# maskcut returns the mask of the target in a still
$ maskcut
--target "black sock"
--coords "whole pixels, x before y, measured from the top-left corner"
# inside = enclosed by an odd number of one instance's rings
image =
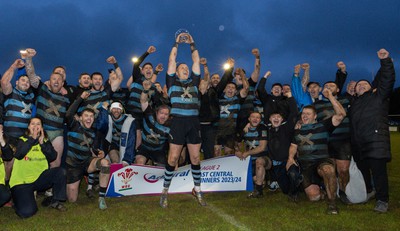
[[[263,186],[261,185],[257,185],[256,183],[256,189],[262,196],[263,192]]]
[[[105,197],[106,192],[107,188],[108,187],[100,187],[99,193],[99,197]]]

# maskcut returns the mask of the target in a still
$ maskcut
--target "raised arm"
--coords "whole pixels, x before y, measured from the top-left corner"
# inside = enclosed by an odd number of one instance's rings
[[[300,97],[302,95],[306,92],[306,90],[303,85],[302,81],[299,76],[300,74],[301,65],[300,64],[296,64],[298,65],[295,65],[293,74],[291,82],[291,89],[294,97],[295,97],[297,101]]]
[[[207,63],[207,59],[205,58],[201,58],[200,60],[200,64],[202,64],[204,69],[204,78],[201,80],[199,88],[200,92],[204,95],[207,92],[209,84],[210,79],[210,75]]]
[[[260,81],[257,87],[258,97],[259,98],[261,102],[265,103],[268,97],[268,94],[265,87],[267,80],[271,75],[271,73],[272,72],[268,71],[264,74],[263,78]]]
[[[156,83],[157,82],[157,78],[158,74],[164,70],[163,65],[162,63],[159,63],[156,67],[152,77],[151,80],[152,83]]]
[[[19,68],[23,68],[25,64],[24,64],[23,60],[19,59],[18,59],[14,61],[14,62],[5,73],[4,73],[2,78],[1,79],[1,87],[4,95],[8,95],[11,94],[13,88],[11,82],[12,79],[14,75],[15,69]]]
[[[374,80],[374,82],[376,82],[377,89],[377,93],[382,99],[386,99],[391,96],[390,95],[393,89],[395,81],[395,71],[392,59],[389,57],[389,53],[388,51],[384,49],[380,49],[377,53],[378,57],[379,57],[381,66]],[[371,85],[375,85],[374,83]]]
[[[83,91],[81,95],[71,104],[66,113],[66,121],[69,127],[70,123],[71,124],[78,109],[83,100],[88,98],[90,94],[90,92],[88,91]]]
[[[131,85],[133,82],[133,76],[131,75],[128,79],[126,85],[129,91],[131,89]]]
[[[342,122],[346,115],[346,112],[341,104],[327,87],[323,91],[323,93],[324,97],[328,98],[332,105],[334,110],[334,114],[332,117],[332,123],[335,127],[339,125]]]
[[[141,64],[148,55],[155,52],[156,50],[157,49],[153,46],[150,46],[145,53],[141,55],[135,63],[134,62],[132,73],[133,81],[136,81],[136,79],[140,78],[141,74],[140,64],[141,66]]]
[[[152,84],[150,81],[146,80],[142,82],[142,85],[144,90],[142,92],[140,98],[141,107],[143,112],[146,110],[149,104],[149,99],[150,101],[149,95],[150,94],[148,94]]]
[[[117,61],[114,56],[111,56],[107,58],[106,62],[113,65],[115,69],[115,72],[110,73],[110,77],[109,77],[111,89],[113,93],[114,92],[118,90],[123,80],[123,75],[121,69],[118,64]]]
[[[177,36],[175,43],[171,50],[169,57],[168,63],[167,76],[168,77],[168,75],[172,75],[176,73],[176,60],[178,48],[180,36],[182,36],[182,34],[181,34]],[[169,89],[168,83],[167,86]],[[168,78],[167,79],[168,82]]]
[[[294,126],[296,122],[296,118],[298,114],[298,110],[297,106],[296,101],[292,95],[291,91],[284,93],[285,94],[283,95],[287,97],[286,101],[288,105],[289,112],[287,116],[287,121],[289,124],[289,129],[294,129]]]
[[[257,83],[260,73],[260,55],[259,50],[258,48],[254,48],[252,51],[252,53],[255,57],[254,71],[253,71],[251,75],[251,79],[256,83]]]
[[[233,70],[235,62],[234,59],[230,58],[227,61],[228,66],[229,64],[229,68],[225,69],[224,73],[219,83],[217,84],[216,89],[218,97],[222,94],[224,89],[225,89],[226,85],[233,80]]]
[[[191,54],[193,63],[192,68],[192,72],[196,74],[196,75],[200,75],[201,72],[200,67],[200,58],[199,53],[196,47],[195,48],[195,43],[193,38],[190,34],[186,34],[188,35],[188,39],[186,42],[186,43],[190,43],[190,47],[192,55]]]
[[[339,61],[337,64],[338,69],[336,73],[336,77],[335,82],[339,89],[338,95],[339,93],[339,95],[343,92],[342,90],[344,86],[345,81],[346,83],[347,75],[346,66],[343,61]]]
[[[298,108],[301,109],[305,106],[308,105],[312,104],[313,102],[310,95],[309,94],[306,90],[307,86],[306,87],[307,84],[302,81],[304,79],[300,79],[299,76],[301,66],[302,65],[298,64],[294,67],[294,73],[291,80],[291,88],[292,94],[296,101]]]
[[[303,90],[305,92],[307,88],[307,84],[309,83],[310,79],[310,65],[308,63],[304,63],[300,65],[302,66],[301,67],[304,71],[303,77],[302,78],[302,82],[301,80],[302,84]]]
[[[36,75],[32,59],[36,54],[36,51],[33,49],[30,48],[26,49],[26,54],[23,54],[23,58],[25,58],[25,65],[26,71],[30,81],[30,85],[34,88],[37,88],[39,85],[40,81],[40,77]]]
[[[239,73],[243,84],[243,88],[240,91],[240,95],[242,98],[246,98],[248,94],[249,88],[249,84],[244,72],[243,73],[243,69],[240,68]]]

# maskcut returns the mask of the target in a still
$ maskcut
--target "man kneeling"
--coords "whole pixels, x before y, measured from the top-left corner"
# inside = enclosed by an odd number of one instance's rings
[[[247,158],[250,154],[253,162],[255,162],[255,190],[247,196],[249,198],[258,198],[263,197],[263,181],[264,183],[266,169],[271,169],[271,160],[267,156],[266,148],[267,146],[267,132],[266,127],[262,124],[260,124],[261,120],[261,114],[257,112],[252,112],[249,117],[249,123],[246,130],[242,136],[246,146],[246,151],[242,152],[238,149],[235,152],[235,154],[238,158],[243,159]]]
[[[338,102],[329,89],[324,89],[323,93],[325,97],[329,99],[333,106],[335,114],[331,118],[318,123],[316,120],[317,116],[315,107],[310,105],[303,108],[301,116],[301,127],[297,130],[295,132],[294,138],[289,150],[289,155],[286,167],[287,171],[292,165],[297,165],[295,158],[296,153],[298,152],[298,160],[304,176],[303,184],[304,190],[310,201],[319,201],[324,195],[319,186],[322,177],[326,189],[328,200],[328,205],[327,214],[338,214],[338,210],[335,201],[337,186],[337,178],[336,178],[334,161],[329,158],[328,146],[327,146],[329,135],[342,121],[346,115],[346,113],[341,104]]]
[[[77,200],[80,182],[84,175],[95,172],[100,171],[99,178],[100,191],[99,192],[99,207],[102,211],[107,208],[107,206],[104,199],[110,174],[110,161],[104,158],[104,151],[97,149],[98,145],[98,141],[95,136],[96,134],[95,129],[92,128],[95,116],[95,112],[89,108],[84,109],[78,119],[74,119],[74,115],[79,105],[81,100],[86,98],[91,93],[83,92],[79,100],[77,100],[72,104],[67,113],[67,121],[69,126],[68,139],[68,149],[66,161],[67,167],[67,197],[70,202],[74,202]]]

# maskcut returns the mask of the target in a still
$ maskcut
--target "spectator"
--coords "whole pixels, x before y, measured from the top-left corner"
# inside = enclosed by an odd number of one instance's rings
[[[67,210],[61,202],[66,200],[66,175],[65,170],[60,167],[48,168],[48,165],[57,158],[57,154],[52,145],[47,139],[47,136],[43,128],[40,118],[32,118],[29,123],[26,134],[20,137],[17,144],[15,154],[8,147],[9,153],[3,154],[15,157],[12,173],[10,180],[10,186],[15,210],[16,214],[23,218],[27,218],[33,216],[38,210],[35,198],[34,192],[53,188],[53,196],[49,207],[62,211]]]
[[[376,192],[376,205],[374,210],[381,213],[387,212],[389,199],[389,190],[387,170],[387,163],[391,158],[389,125],[388,122],[389,98],[395,82],[395,74],[393,62],[389,56],[389,52],[384,49],[382,49],[377,52],[381,67],[376,75],[372,85],[366,80],[359,80],[355,86],[356,95],[351,103],[350,113],[351,129],[351,139],[354,158],[361,172],[362,172],[368,193],[372,193],[371,174],[373,180]]]

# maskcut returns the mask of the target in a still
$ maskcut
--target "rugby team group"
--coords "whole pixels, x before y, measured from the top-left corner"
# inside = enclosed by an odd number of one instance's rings
[[[106,61],[111,66],[106,82],[101,72],[80,74],[77,86],[67,85],[65,66],[55,66],[49,80],[44,81],[36,74],[33,62],[36,52],[32,47],[21,52],[21,58],[17,58],[1,78],[0,137],[1,152],[0,169],[0,206],[13,206],[17,215],[23,218],[31,217],[37,212],[36,193],[44,192],[46,196],[40,204],[61,211],[66,211],[65,201],[73,202],[77,200],[81,180],[86,176],[88,183],[86,195],[93,199],[97,190],[99,209],[107,209],[105,195],[110,175],[110,163],[121,163],[125,166],[132,164],[165,166],[164,183],[159,202],[162,208],[168,208],[168,190],[177,166],[190,163],[194,184],[192,194],[201,206],[207,205],[201,189],[201,152],[204,159],[228,155],[234,155],[241,159],[251,158],[253,165],[254,190],[247,198],[262,198],[266,186],[274,191],[278,188],[294,202],[299,201],[299,193],[304,193],[310,201],[327,200],[327,214],[338,214],[336,196],[345,204],[353,203],[346,194],[346,187],[350,181],[349,168],[352,157],[362,174],[368,199],[376,198],[375,212],[388,212],[389,191],[387,169],[387,164],[391,159],[388,121],[389,97],[394,87],[395,75],[393,63],[388,51],[382,49],[376,52],[381,66],[372,83],[367,80],[349,81],[345,90],[347,77],[346,64],[341,61],[337,62],[336,78],[322,83],[310,81],[310,65],[306,63],[296,65],[289,84],[273,83],[269,93],[264,86],[271,75],[269,71],[260,78],[260,53],[257,48],[251,51],[255,59],[253,71],[249,74],[242,68],[235,67],[234,59],[229,58],[223,75],[209,73],[206,58],[200,58],[192,34],[182,33],[177,36],[169,56],[164,87],[157,80],[164,67],[160,64],[143,63],[147,56],[157,51],[153,45],[134,63],[131,77],[127,81],[127,87],[121,87],[123,75],[115,56],[110,56]],[[177,62],[178,46],[190,45],[192,65]],[[201,66],[205,72],[201,78]]]

